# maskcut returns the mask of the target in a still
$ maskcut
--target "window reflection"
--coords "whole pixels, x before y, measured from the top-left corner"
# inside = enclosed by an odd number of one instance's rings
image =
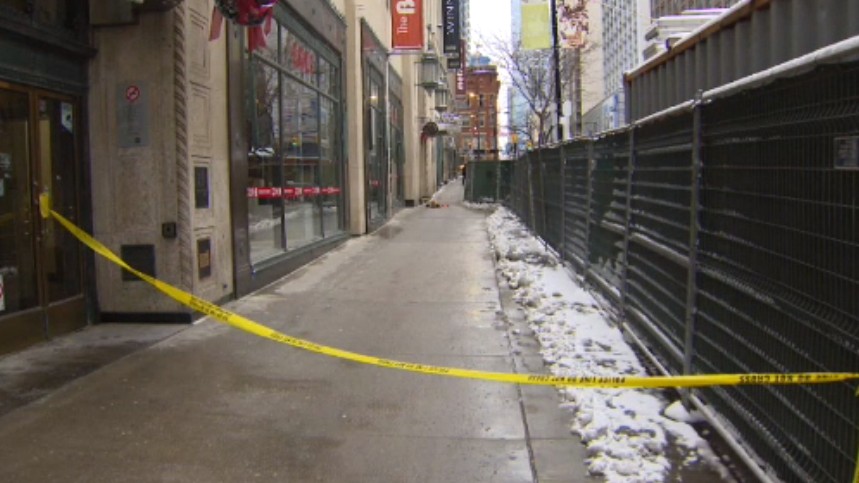
[[[254,116],[252,122],[252,146],[248,156],[249,164],[249,237],[251,248],[251,261],[254,262],[268,258],[283,252],[283,202],[279,192],[274,188],[282,186],[282,171],[279,152],[280,125],[279,78],[277,70],[257,60],[254,64],[253,74],[254,98]]]
[[[371,224],[385,218],[387,213],[387,199],[385,195],[387,188],[387,168],[385,148],[385,129],[384,104],[381,74],[374,69],[370,69],[369,82],[369,89],[367,102],[368,116],[368,129],[367,182],[368,186],[367,209],[368,218]]]
[[[3,283],[4,294],[3,303],[0,307],[0,316],[36,306],[38,302],[35,260],[35,231],[30,208],[32,194],[30,190],[31,183],[28,176],[30,157],[30,141],[29,136],[32,121],[29,110],[29,100],[26,93],[0,89],[0,279]]]
[[[342,232],[341,213],[341,166],[338,155],[339,140],[337,136],[337,114],[334,102],[323,98],[320,105],[320,156],[319,169],[323,223],[323,231],[326,236]]]
[[[286,188],[290,191],[285,198],[287,243],[289,249],[299,248],[322,238],[322,230],[318,198],[321,193],[318,183],[319,134],[318,94],[313,90],[298,84],[295,80],[286,79],[283,85],[288,86],[284,91],[284,137],[287,142],[286,154],[284,159]]]

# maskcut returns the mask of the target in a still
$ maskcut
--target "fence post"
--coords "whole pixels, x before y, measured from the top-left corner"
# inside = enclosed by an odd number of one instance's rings
[[[528,189],[529,217],[530,227],[533,233],[537,232],[535,224],[534,192],[533,179],[533,168],[532,164],[533,151],[528,153],[527,168],[527,179]]]
[[[692,362],[694,354],[694,343],[695,325],[697,313],[697,287],[699,219],[702,158],[702,121],[701,117],[702,91],[699,90],[696,95],[693,111],[692,147],[690,199],[689,244],[685,326],[683,374],[690,374],[692,370]]]
[[[562,261],[566,259],[566,205],[565,201],[566,187],[566,160],[564,150],[565,143],[562,142],[560,148],[559,154],[560,158],[560,189],[561,225],[559,253]]]
[[[632,216],[631,212],[633,176],[635,165],[635,148],[634,139],[635,125],[629,126],[628,140],[628,148],[626,190],[625,221],[623,248],[623,253],[624,257],[623,262],[621,288],[621,316],[626,319],[626,313],[628,289],[629,253],[629,244],[631,232],[631,222]]]
[[[472,161],[468,161],[466,171],[466,201],[475,202],[474,195],[474,180],[476,176],[476,170],[478,165]]]
[[[541,208],[540,212],[541,218],[541,231],[540,235],[543,239],[544,247],[549,244],[548,230],[546,221],[547,217],[547,203],[545,191],[546,174],[545,163],[543,156],[538,155],[539,168],[540,172],[540,194]]]
[[[500,204],[500,195],[501,173],[501,162],[500,158],[496,160],[495,165],[496,188],[495,193],[495,202]]]
[[[585,241],[585,257],[583,270],[584,272],[583,276],[587,276],[590,270],[591,234],[591,215],[593,191],[593,172],[595,168],[594,149],[594,139],[588,139],[587,144],[587,169],[586,174],[587,178],[586,197],[587,201],[586,206]]]

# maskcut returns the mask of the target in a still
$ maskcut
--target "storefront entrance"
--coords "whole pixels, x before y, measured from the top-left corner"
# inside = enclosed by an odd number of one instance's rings
[[[50,192],[55,210],[75,223],[79,222],[80,153],[82,140],[79,99],[0,81],[0,354],[19,349],[48,338],[80,328],[87,323],[82,278],[82,249],[77,241],[54,221],[40,219],[37,201],[40,193]]]

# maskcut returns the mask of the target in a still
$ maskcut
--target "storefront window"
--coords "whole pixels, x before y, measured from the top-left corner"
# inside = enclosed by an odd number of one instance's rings
[[[279,75],[276,69],[260,61],[255,61],[253,71],[254,101],[254,110],[252,122],[252,145],[249,154],[249,233],[252,263],[284,252],[283,203],[281,191],[277,189],[283,185],[283,171],[280,159],[280,122]]]
[[[386,207],[387,169],[385,147],[385,120],[383,116],[383,104],[382,89],[379,80],[380,75],[372,70],[369,85],[368,108],[369,112],[368,133],[370,150],[367,164],[368,186],[369,193],[368,200],[368,215],[370,223],[377,223],[384,219],[387,213]]]
[[[33,307],[38,303],[35,258],[35,240],[36,232],[31,216],[31,183],[28,178],[30,157],[29,135],[32,121],[30,115],[27,94],[0,89],[0,288],[4,289],[0,297],[0,316]]]
[[[342,120],[339,85],[337,81],[339,58],[303,28],[278,15],[280,23],[277,37],[268,41],[268,48],[252,54],[255,113],[251,120],[253,132],[249,163],[249,216],[252,264],[344,232],[343,212],[342,139],[337,133]]]
[[[280,47],[283,43],[282,37],[286,35],[285,31],[280,28],[276,23],[272,22],[271,27],[267,33],[265,28],[261,29],[265,40],[265,46],[257,49],[255,52],[258,57],[268,60],[274,63],[278,63],[278,54],[281,49]]]
[[[339,71],[336,66],[320,58],[319,67],[320,65],[319,77],[319,86],[321,91],[326,94],[337,97],[339,90]]]
[[[290,86],[284,90],[284,140],[287,147],[285,155],[285,185],[287,192],[285,197],[287,224],[287,249],[300,248],[322,238],[321,205],[318,199],[321,193],[318,181],[319,147],[319,112],[318,94],[313,89],[303,86],[296,81],[286,78],[283,85]]]
[[[404,156],[403,115],[403,105],[397,94],[392,88],[390,102],[390,119],[391,141],[392,185],[394,198],[393,203],[395,207],[400,208],[404,206],[405,190],[404,165],[405,161]]]
[[[389,166],[388,139],[386,128],[388,124],[386,101],[388,93],[385,88],[386,72],[390,72],[385,47],[366,22],[361,22],[363,82],[364,86],[363,95],[365,150],[366,204],[367,232],[372,231],[381,226],[390,215],[388,207]]]
[[[326,98],[322,98],[320,108],[320,155],[319,170],[323,216],[323,230],[326,234],[340,232],[342,227],[340,206],[342,179],[341,164],[336,161],[336,154],[339,141],[336,119],[335,103]]]
[[[284,41],[281,56],[281,64],[293,75],[302,81],[314,86],[318,86],[318,75],[317,54],[303,42],[294,34],[288,30],[284,30]]]

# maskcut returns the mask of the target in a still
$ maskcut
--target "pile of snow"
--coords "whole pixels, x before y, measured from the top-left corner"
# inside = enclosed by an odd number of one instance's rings
[[[472,202],[466,201],[462,203],[466,208],[484,211],[493,211],[500,207],[498,203],[490,201],[486,202]]]
[[[615,376],[619,375],[646,376],[646,371],[607,314],[601,310],[593,296],[575,282],[554,252],[530,234],[514,214],[502,206],[488,217],[488,228],[498,271],[513,292],[540,344],[542,357],[552,374],[560,376]],[[681,403],[668,401],[657,390],[566,388],[560,390],[566,407],[576,414],[570,428],[580,436],[587,448],[589,471],[611,482],[663,482],[671,470],[671,462],[666,454],[670,444],[679,449],[685,458],[684,465],[705,460],[723,474],[727,473],[708,445],[690,425],[699,416],[687,413]]]

